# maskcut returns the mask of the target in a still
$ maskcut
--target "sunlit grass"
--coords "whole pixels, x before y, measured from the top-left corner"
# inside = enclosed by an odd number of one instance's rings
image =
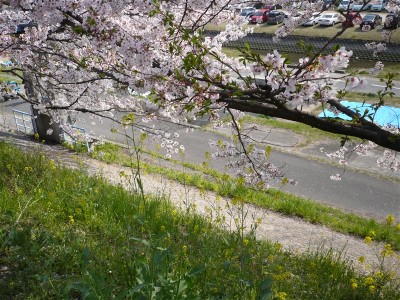
[[[237,183],[236,180],[227,175],[214,170],[205,165],[195,165],[185,162],[175,160],[176,168],[164,167],[154,163],[146,163],[141,166],[146,172],[160,174],[170,179],[175,180],[183,184],[191,185],[203,190],[213,191],[221,196],[237,199],[242,199],[246,202],[263,208],[282,213],[286,215],[299,217],[309,222],[320,224],[339,232],[356,235],[362,238],[366,237],[371,230],[375,231],[377,240],[389,243],[396,249],[400,249],[400,231],[394,226],[390,226],[384,221],[381,222],[351,213],[344,212],[338,209],[307,199],[273,189],[266,191],[259,191],[249,188]],[[96,149],[94,156],[100,159],[103,157],[108,157],[107,161],[110,163],[116,163],[130,165],[130,161],[125,149],[110,144],[101,145],[101,157]],[[159,160],[163,160],[162,156],[155,153],[150,153]],[[184,166],[188,171],[184,173],[181,169],[180,165]],[[284,126],[283,124],[277,123],[277,126]],[[320,133],[315,133],[315,137]],[[291,127],[291,130],[297,130]]]
[[[220,229],[208,218],[202,218],[189,211],[185,213],[174,207],[164,198],[146,196],[144,200],[140,195],[128,192],[119,186],[112,186],[102,179],[88,177],[83,171],[63,169],[40,153],[27,155],[4,143],[0,144],[0,299],[7,299],[267,299],[270,294],[276,299],[311,299],[352,299],[368,299],[372,295],[377,299],[397,299],[400,295],[396,281],[390,279],[390,274],[373,272],[368,278],[355,272],[348,262],[342,260],[331,251],[319,251],[315,253],[293,254],[282,250],[281,245],[256,240],[254,235],[242,235],[240,231],[226,232]],[[371,292],[372,282],[375,289]]]
[[[295,29],[292,33],[292,35],[306,36],[315,37],[332,37],[342,29],[342,24],[337,24],[334,26],[322,26],[318,25],[312,26],[301,26]],[[358,26],[348,28],[339,38],[346,39],[365,40],[380,41],[384,41],[382,34],[383,28],[378,28],[374,29],[367,32],[363,32]],[[265,23],[260,25],[250,24],[244,26],[244,28],[253,28],[255,33],[264,33],[271,34],[275,33],[278,28],[283,25],[270,25]],[[392,33],[391,42],[396,43],[400,42],[400,31],[395,29]],[[217,25],[210,25],[205,26],[207,30],[213,30],[220,31],[225,29],[225,24]]]

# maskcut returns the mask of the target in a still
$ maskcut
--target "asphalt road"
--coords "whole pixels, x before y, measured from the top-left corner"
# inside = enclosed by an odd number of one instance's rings
[[[333,181],[329,179],[332,174],[343,173],[343,169],[334,167],[328,164],[277,151],[273,151],[270,158],[272,162],[278,166],[282,166],[286,177],[295,179],[299,183],[295,186],[287,185],[282,190],[305,197],[337,207],[381,219],[391,213],[398,217],[400,216],[400,184],[384,179],[362,173],[347,170],[344,174],[341,181]],[[205,160],[205,152],[213,152],[208,143],[209,140],[227,139],[223,136],[215,133],[198,130],[188,134],[185,127],[168,123],[158,124],[159,127],[163,127],[167,130],[176,132],[180,134],[179,142],[185,146],[185,159],[191,163],[200,164]],[[121,134],[112,133],[110,128],[118,125],[109,120],[105,120],[101,123],[84,115],[78,117],[77,125],[84,128],[92,134],[103,137],[114,142],[125,143],[125,137]],[[29,111],[29,106],[21,101],[15,100],[0,104],[0,111],[9,112],[13,109]],[[226,159],[211,160],[211,167],[221,171],[232,173],[236,170],[225,170]],[[2,113],[1,124],[13,125],[12,115],[8,115],[5,121]],[[149,147],[154,149],[156,142],[149,143]],[[368,170],[368,164],[364,167]],[[286,139],[286,135],[281,138]]]
[[[342,181],[336,181],[330,180],[330,176],[334,174],[342,174],[344,170],[333,166],[329,164],[307,159],[294,155],[277,151],[273,151],[270,158],[273,163],[278,166],[283,166],[282,170],[286,177],[295,179],[298,182],[296,186],[288,185],[281,189],[296,195],[308,198],[340,208],[376,218],[383,219],[390,213],[400,217],[400,184],[394,182],[386,179],[382,179],[362,173],[346,170],[342,177]],[[180,127],[167,123],[163,124],[165,128],[176,132],[180,134],[179,142],[185,146],[185,160],[196,164],[200,164],[206,160],[205,153],[214,151],[209,146],[208,141],[213,140],[227,140],[226,137],[216,133],[197,130],[191,133],[186,133],[186,128]],[[217,170],[233,174],[236,170],[226,169],[225,164],[229,161],[222,159],[218,159],[210,161],[210,166]],[[118,142],[124,142],[125,138],[121,135],[109,134],[105,133],[109,138]],[[155,149],[154,145],[159,142],[150,143],[149,148]],[[272,186],[279,187],[280,183],[271,183]],[[286,139],[283,135],[281,139]],[[174,158],[179,159],[179,155]]]

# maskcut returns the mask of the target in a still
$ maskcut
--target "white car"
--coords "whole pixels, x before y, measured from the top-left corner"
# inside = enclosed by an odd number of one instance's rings
[[[365,4],[361,1],[362,2],[358,2],[353,4],[351,9],[353,10],[351,11],[356,11],[356,12],[364,10],[369,10],[371,8],[371,4],[369,4],[371,3]]]
[[[305,26],[312,26],[318,24],[318,22],[321,16],[319,12],[316,12],[312,13],[312,14],[311,18],[305,21],[302,25]]]
[[[381,11],[385,9],[385,4],[384,0],[379,0],[374,3],[373,1],[370,8],[371,11]]]
[[[352,2],[349,1],[351,0],[343,0],[338,6],[338,10],[340,10],[347,11],[352,9]]]
[[[248,20],[250,19],[253,14],[257,11],[254,7],[245,7],[243,8],[242,8],[239,15],[246,18]]]
[[[318,23],[319,25],[326,26],[332,26],[338,23],[341,23],[342,21],[341,15],[337,13],[332,13],[328,14],[325,14],[319,18]]]

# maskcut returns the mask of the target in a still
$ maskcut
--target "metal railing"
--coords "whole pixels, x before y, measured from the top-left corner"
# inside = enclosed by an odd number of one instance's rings
[[[64,131],[64,141],[71,144],[75,145],[79,143],[82,143],[86,148],[89,153],[89,144],[87,136],[85,129],[77,126],[72,125],[70,126],[73,131],[74,132],[69,133]]]
[[[35,129],[33,121],[33,117],[32,114],[17,110],[13,109],[13,111],[14,119],[17,131],[20,131],[25,133],[26,134],[31,134],[35,133]]]

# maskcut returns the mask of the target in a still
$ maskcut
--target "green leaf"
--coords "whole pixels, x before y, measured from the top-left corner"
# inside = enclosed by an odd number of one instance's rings
[[[256,300],[268,300],[272,299],[272,280],[271,278],[267,278],[261,282],[259,287],[259,291],[256,297]]]

